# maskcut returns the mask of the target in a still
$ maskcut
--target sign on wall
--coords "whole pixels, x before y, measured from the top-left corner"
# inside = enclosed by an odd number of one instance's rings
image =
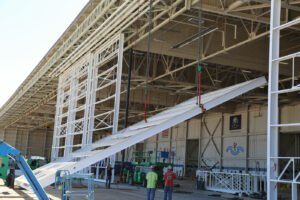
[[[242,119],[241,115],[237,115],[233,116],[230,116],[230,130],[239,130],[243,127],[241,127]]]
[[[169,129],[167,129],[162,132],[162,137],[164,138],[168,138],[169,134]]]
[[[235,141],[232,146],[228,146],[226,149],[226,152],[230,152],[233,156],[237,156],[238,155],[242,152],[244,152],[244,148],[242,146],[238,146],[238,145]]]

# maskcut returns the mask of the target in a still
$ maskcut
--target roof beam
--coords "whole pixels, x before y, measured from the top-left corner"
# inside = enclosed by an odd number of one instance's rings
[[[245,6],[238,8],[237,8],[231,11],[236,12],[249,10],[260,9],[265,8],[269,8],[270,6],[270,4],[269,4],[263,3],[265,4],[261,4],[253,5]]]
[[[227,13],[241,6],[245,3],[249,1],[247,0],[236,0],[238,1],[234,1],[232,4],[231,3],[225,11],[225,13]]]

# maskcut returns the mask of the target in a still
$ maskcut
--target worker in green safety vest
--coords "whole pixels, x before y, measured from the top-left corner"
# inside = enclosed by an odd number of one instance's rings
[[[155,167],[153,166],[151,166],[151,171],[147,174],[146,178],[147,182],[147,200],[154,200],[155,195],[156,185],[158,178],[158,176],[156,172],[155,171]]]

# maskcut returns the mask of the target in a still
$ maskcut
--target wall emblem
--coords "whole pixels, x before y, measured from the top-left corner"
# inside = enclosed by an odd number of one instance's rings
[[[238,115],[234,116],[230,116],[230,130],[240,130],[241,128],[241,115]]]
[[[234,142],[232,146],[228,146],[226,149],[226,152],[230,151],[231,154],[235,156],[239,154],[241,153],[239,152],[244,152],[244,150],[242,146],[238,146],[236,142]]]

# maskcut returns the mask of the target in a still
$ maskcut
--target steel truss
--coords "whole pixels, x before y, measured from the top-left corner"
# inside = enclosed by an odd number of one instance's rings
[[[148,36],[147,23],[143,23],[147,16],[149,6],[142,0],[103,0],[101,1],[90,1],[80,14],[55,45],[50,50],[11,98],[3,107],[0,111],[0,126],[6,128],[10,126],[16,126],[16,122],[20,121],[28,115],[46,103],[56,95],[57,87],[56,77],[87,53],[92,50],[96,49],[110,39],[114,35],[122,32],[127,34],[125,40],[127,45],[124,50],[126,50],[137,44]],[[160,29],[171,21],[176,21],[178,16],[197,8],[197,4],[198,0],[178,0],[170,1],[154,0],[153,4],[156,13],[152,21],[153,25],[152,33]],[[263,17],[263,12],[258,18],[253,11],[251,15],[248,10],[255,9],[265,9],[270,3],[256,1],[257,5],[240,4],[233,12],[228,12],[221,1],[213,6],[208,0],[203,2],[203,11],[220,15],[257,22],[257,30],[269,21],[267,17]],[[269,33],[262,34],[249,32],[249,26],[246,31],[251,33],[251,38],[232,46],[206,56],[203,60],[207,60],[250,42],[263,37]],[[170,71],[164,75],[155,78],[157,80],[195,64],[184,64],[181,68]],[[300,10],[297,6],[288,5],[284,2],[283,7],[292,10]],[[268,14],[267,10],[264,14]],[[142,22],[142,26],[138,25]]]
[[[291,196],[293,200],[297,200],[298,196],[297,187],[299,183],[300,172],[296,169],[300,166],[295,166],[300,162],[295,162],[295,160],[299,160],[300,158],[290,157],[278,157],[279,128],[282,127],[300,126],[300,123],[286,124],[279,124],[279,94],[283,94],[285,93],[299,91],[300,89],[299,85],[295,86],[294,81],[295,73],[294,75],[295,59],[300,53],[300,52],[280,57],[280,31],[300,23],[300,19],[298,18],[281,25],[281,11],[283,2],[280,0],[272,0],[271,3],[270,39],[269,56],[269,72],[268,105],[268,118],[267,161],[267,194],[269,200],[273,200],[278,199],[278,187],[280,183],[290,184],[292,188]],[[288,89],[279,90],[279,66],[280,62],[290,60],[291,60],[292,66],[292,87]],[[282,162],[284,165],[283,170],[281,166]],[[289,170],[292,173],[288,173]]]
[[[110,129],[113,134],[118,131],[118,123],[120,99],[121,79],[122,70],[123,50],[124,36],[121,34],[115,36],[108,42],[99,48],[95,53],[91,53],[84,57],[67,71],[59,77],[59,83],[57,95],[57,100],[55,122],[52,150],[52,162],[61,157],[69,157],[72,152],[92,143],[94,132],[100,133]],[[108,100],[115,103],[111,110],[100,110]],[[111,156],[111,162],[114,166],[114,156]],[[116,57],[118,59],[112,59]]]

